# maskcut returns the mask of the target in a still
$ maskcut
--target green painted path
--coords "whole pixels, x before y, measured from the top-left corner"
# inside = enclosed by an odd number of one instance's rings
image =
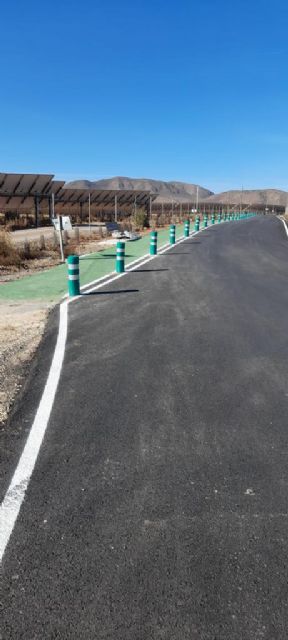
[[[0,284],[0,300],[37,300],[56,301],[67,293],[67,264],[62,264],[48,270],[7,283]],[[81,286],[108,274],[115,271],[115,264],[116,248],[114,246],[102,252],[92,253],[80,259],[80,282]],[[137,241],[126,243],[126,264],[148,253],[149,254],[150,234],[148,234]],[[169,227],[158,232],[158,249],[163,245],[169,241]],[[184,229],[184,225],[177,225],[176,239],[183,235]]]

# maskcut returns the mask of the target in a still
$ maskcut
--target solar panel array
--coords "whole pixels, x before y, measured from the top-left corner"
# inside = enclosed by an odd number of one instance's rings
[[[115,196],[117,196],[117,205],[131,205],[136,201],[138,206],[147,206],[150,198],[154,199],[156,195],[152,194],[148,191],[124,190],[106,190],[65,188],[65,182],[53,180],[54,175],[48,174],[14,174],[0,173],[0,210],[28,209],[33,207],[36,200],[40,206],[43,201],[47,205],[53,193],[54,195],[54,201],[57,206],[57,212],[69,208],[88,203],[89,195],[91,205],[95,205],[103,207],[113,207],[115,203]]]

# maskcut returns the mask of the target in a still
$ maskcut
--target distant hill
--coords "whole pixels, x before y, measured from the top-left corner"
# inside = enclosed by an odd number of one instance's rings
[[[125,177],[115,177],[96,181],[80,180],[70,182],[65,185],[66,188],[99,189],[111,189],[148,190],[157,195],[157,202],[171,202],[172,199],[179,202],[190,202],[196,200],[197,185],[193,184],[174,181],[170,182],[161,181],[150,179],[140,179]],[[203,199],[213,194],[213,192],[198,185],[198,190],[199,200]]]
[[[100,189],[111,189],[148,190],[157,195],[157,202],[162,203],[171,202],[173,199],[178,202],[192,202],[196,201],[196,197],[197,185],[193,184],[176,181],[164,181],[149,179],[141,179],[125,177],[114,177],[112,178],[93,181],[85,180],[77,180],[66,184],[65,188]],[[288,205],[288,192],[281,190],[273,189],[251,190],[232,190],[216,194],[205,188],[198,186],[198,191],[199,201],[205,202],[229,204],[245,204],[271,206],[275,205],[282,206]]]
[[[212,195],[203,199],[205,202],[229,204],[241,204],[262,205],[266,206],[267,205],[274,206],[272,205],[285,206],[288,204],[288,192],[275,189],[266,189],[262,190],[232,190]]]

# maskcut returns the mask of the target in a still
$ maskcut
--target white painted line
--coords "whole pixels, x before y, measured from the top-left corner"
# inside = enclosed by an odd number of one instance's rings
[[[84,296],[80,295],[63,301],[60,305],[60,313],[58,335],[53,358],[46,383],[35,418],[19,461],[10,484],[0,507],[0,562],[1,562],[19,513],[39,452],[48,424],[59,381],[64,358],[67,334],[68,304]],[[98,280],[98,284],[85,293],[90,293],[120,278],[153,260],[158,257],[147,254],[128,265],[126,272],[119,274],[107,280],[107,276]],[[207,229],[203,229],[193,233],[187,238],[181,236],[174,245],[167,244],[163,246],[158,253],[162,254]]]
[[[281,219],[281,220],[283,223],[287,237],[288,237],[288,229],[286,221],[282,218]]]
[[[37,458],[47,427],[58,385],[64,357],[67,332],[67,311],[68,307],[67,302],[63,302],[60,306],[60,313],[58,335],[53,358],[47,380],[36,415],[23,451],[7,492],[0,507],[0,563],[3,556],[22,504]]]

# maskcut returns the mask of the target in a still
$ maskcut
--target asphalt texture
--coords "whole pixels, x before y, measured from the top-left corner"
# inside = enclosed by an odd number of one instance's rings
[[[24,503],[4,557],[2,572],[1,639],[150,640],[283,640],[288,637],[288,434],[287,430],[288,380],[288,241],[282,224],[278,220],[265,217],[215,226],[96,293],[82,297],[70,306],[68,340],[63,370],[50,421]],[[33,372],[25,398],[29,411],[33,403]],[[5,491],[13,470],[11,465],[1,482]],[[23,410],[13,418],[23,424]]]

